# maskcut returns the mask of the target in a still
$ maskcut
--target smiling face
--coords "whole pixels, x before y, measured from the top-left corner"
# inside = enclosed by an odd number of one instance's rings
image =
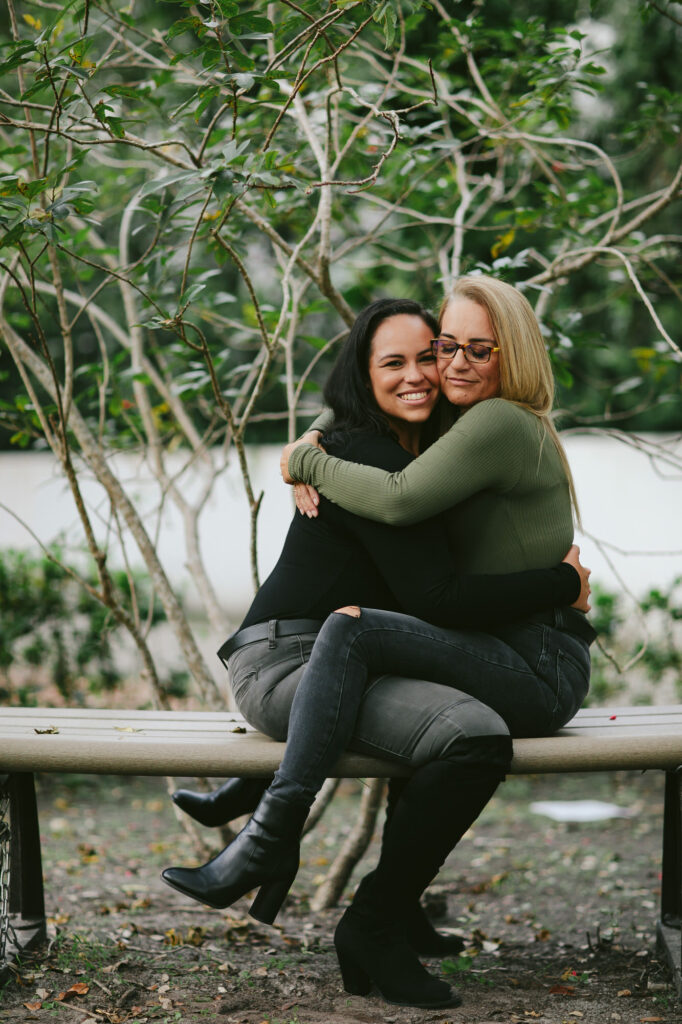
[[[432,412],[440,394],[438,374],[431,347],[432,331],[420,316],[399,313],[382,321],[372,338],[368,369],[370,385],[377,404],[385,415],[403,447],[411,451],[417,450],[419,431]]]
[[[451,361],[439,362],[438,369],[443,394],[450,403],[464,410],[481,401],[499,395],[500,381],[499,352],[492,352],[489,362],[473,364],[466,360],[463,350],[459,349]],[[470,299],[457,296],[451,299],[443,313],[439,337],[462,344],[473,341],[489,344],[492,348],[498,344],[486,308]]]

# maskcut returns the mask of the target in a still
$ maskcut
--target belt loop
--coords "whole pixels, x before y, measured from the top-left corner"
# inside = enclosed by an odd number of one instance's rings
[[[268,648],[272,649],[276,647],[276,633],[277,619],[272,619],[268,621]]]

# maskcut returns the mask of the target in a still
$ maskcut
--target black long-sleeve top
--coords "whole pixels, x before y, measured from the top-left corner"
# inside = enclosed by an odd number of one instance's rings
[[[258,591],[241,628],[274,618],[311,618],[323,620],[335,609],[350,604],[405,612],[440,626],[486,630],[500,624],[520,620],[549,607],[572,604],[580,593],[580,577],[566,562],[551,568],[496,575],[461,575],[456,572],[442,515],[405,527],[395,527],[364,519],[321,497],[317,519],[295,513],[277,564]],[[390,437],[369,433],[353,434],[342,442],[324,443],[329,453],[351,461],[376,466],[390,472],[402,471],[412,457]]]

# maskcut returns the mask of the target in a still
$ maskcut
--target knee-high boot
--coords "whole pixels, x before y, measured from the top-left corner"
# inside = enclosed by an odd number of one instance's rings
[[[210,827],[221,826],[242,815],[253,812],[257,806],[263,794],[272,781],[272,776],[268,778],[230,778],[218,788],[209,793],[204,793],[181,789],[175,791],[171,798],[177,806],[200,824]]]
[[[300,858],[299,845],[301,832],[309,810],[309,804],[285,799],[267,790],[262,797],[251,819],[235,839],[211,860],[199,868],[170,867],[163,871],[162,878],[172,887],[198,901],[218,909],[227,907],[252,889],[259,888],[259,892],[250,909],[250,915],[265,923],[272,923],[297,873]]]
[[[436,761],[418,769],[404,788],[397,802],[385,835],[379,862],[371,877],[364,880],[353,901],[337,926],[335,943],[346,990],[367,995],[373,982],[388,1002],[424,1007],[457,1006],[460,998],[445,983],[429,975],[421,965],[400,930],[406,913],[436,874],[448,854],[479,814],[494,792],[504,774],[498,769],[468,767],[445,761]]]
[[[435,928],[426,913],[420,901],[416,900],[411,906],[407,907],[403,924],[405,936],[410,946],[420,955],[432,957],[440,957],[457,956],[464,948],[465,944],[463,939],[455,935],[444,935]],[[389,783],[386,812],[383,834],[385,835],[398,800],[408,780],[401,778],[392,778]],[[374,877],[372,872],[367,878]],[[364,879],[359,885],[364,885]]]

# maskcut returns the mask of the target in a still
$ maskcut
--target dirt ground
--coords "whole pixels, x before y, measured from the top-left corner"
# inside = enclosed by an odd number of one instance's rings
[[[663,782],[661,773],[509,779],[430,888],[427,906],[438,927],[453,929],[467,940],[466,952],[454,960],[425,960],[429,969],[444,976],[461,992],[459,1009],[428,1011],[389,1005],[378,996],[350,997],[343,989],[331,939],[341,908],[313,914],[307,902],[349,826],[358,799],[359,783],[346,783],[320,824],[304,842],[302,870],[275,926],[261,925],[248,917],[246,899],[227,911],[209,911],[163,885],[158,873],[165,865],[194,863],[188,842],[174,818],[162,780],[79,777],[41,780],[39,794],[50,940],[47,948],[26,958],[0,993],[0,1020],[5,1024],[55,1020],[79,1024],[145,1024],[150,1022],[241,1024],[411,1024],[415,1022],[565,1024],[643,1024],[682,1021],[682,1009],[654,942],[659,895]],[[586,799],[611,801],[628,810],[628,816],[579,824],[554,821],[531,810],[531,802]],[[354,885],[377,858],[376,839],[352,879]]]

